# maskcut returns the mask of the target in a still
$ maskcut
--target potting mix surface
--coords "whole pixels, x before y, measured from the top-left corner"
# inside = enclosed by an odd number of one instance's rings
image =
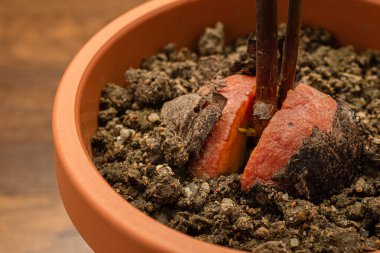
[[[241,167],[239,173],[211,179],[194,178],[188,170],[188,164],[193,158],[193,153],[189,152],[191,137],[185,140],[177,136],[161,121],[160,112],[163,103],[185,94],[194,93],[203,85],[215,83],[222,78],[238,72],[245,71],[243,66],[255,66],[247,56],[247,37],[239,38],[231,43],[225,42],[223,25],[218,22],[214,28],[207,28],[199,40],[196,52],[169,44],[158,54],[144,58],[139,69],[127,69],[125,75],[125,83],[117,84],[108,83],[102,92],[98,117],[99,127],[92,141],[93,159],[100,173],[125,200],[163,224],[201,240],[241,250],[260,252],[360,252],[380,249],[380,52],[372,50],[358,52],[351,46],[339,47],[328,31],[307,27],[302,29],[296,81],[307,84],[336,98],[346,101],[354,112],[362,131],[363,147],[363,159],[358,169],[359,175],[352,184],[335,195],[318,203],[296,198],[286,193],[273,189],[265,191],[259,199],[253,191],[245,192],[241,190]],[[283,35],[285,30],[282,26],[278,34]]]

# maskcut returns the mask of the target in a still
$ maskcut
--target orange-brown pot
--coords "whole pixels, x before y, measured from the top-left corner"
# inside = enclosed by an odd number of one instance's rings
[[[97,115],[101,90],[107,81],[123,81],[124,71],[130,66],[138,66],[141,59],[156,52],[168,42],[174,42],[178,45],[194,48],[195,42],[205,26],[212,25],[219,20],[224,23],[228,40],[249,32],[255,29],[255,0],[154,0],[142,5],[118,18],[103,29],[90,40],[76,56],[66,71],[61,81],[55,100],[53,116],[53,128],[57,165],[57,180],[61,196],[66,209],[72,221],[87,243],[97,252],[145,252],[166,252],[174,253],[207,252],[230,253],[238,251],[202,242],[164,226],[136,209],[116,193],[98,173],[91,159],[90,139],[97,127]],[[304,4],[303,23],[307,25],[322,27],[331,31],[342,44],[352,44],[358,49],[372,48],[380,50],[380,0],[305,0]],[[280,22],[285,21],[287,0],[280,0]]]

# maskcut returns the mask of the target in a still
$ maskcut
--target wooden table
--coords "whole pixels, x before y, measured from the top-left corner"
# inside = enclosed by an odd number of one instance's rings
[[[51,114],[54,96],[60,78],[69,62],[84,43],[98,30],[111,20],[132,7],[145,1],[143,0],[111,0],[107,1],[73,0],[1,0],[0,9],[0,172],[0,252],[56,253],[71,252],[69,253],[92,252],[74,228],[65,212],[58,194],[55,180],[54,159],[51,131]]]

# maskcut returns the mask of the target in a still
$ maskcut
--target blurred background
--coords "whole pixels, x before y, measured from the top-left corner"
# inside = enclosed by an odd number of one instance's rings
[[[64,0],[0,0],[0,196],[0,252],[57,253],[73,252],[78,253],[91,251],[72,225],[61,203],[56,186],[54,156],[51,129],[51,114],[54,97],[59,81],[65,69],[76,53],[92,35],[117,16],[146,1],[142,0]]]

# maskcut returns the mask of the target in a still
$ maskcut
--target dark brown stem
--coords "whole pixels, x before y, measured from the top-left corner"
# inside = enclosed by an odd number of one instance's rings
[[[277,57],[277,0],[256,0],[256,6],[257,18],[256,35],[257,39],[256,44],[256,96],[253,108],[253,126],[257,133],[257,137],[259,138],[262,132],[275,112],[277,107]]]
[[[288,16],[285,41],[283,53],[282,66],[280,77],[280,86],[279,103],[280,108],[287,95],[287,92],[294,87],[295,78],[296,74],[296,68],[298,52],[301,24],[302,0],[289,0]]]

